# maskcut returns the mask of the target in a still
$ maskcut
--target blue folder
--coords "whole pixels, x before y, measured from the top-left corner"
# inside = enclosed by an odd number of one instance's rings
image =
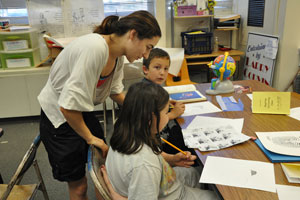
[[[266,149],[258,138],[254,141],[258,146],[265,154],[272,163],[290,162],[299,162],[300,160],[300,156],[294,156],[279,154],[272,152]]]

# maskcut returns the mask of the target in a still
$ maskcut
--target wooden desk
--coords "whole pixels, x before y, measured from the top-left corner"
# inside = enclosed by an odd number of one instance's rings
[[[190,65],[204,65],[209,63],[214,60],[217,56],[222,55],[224,55],[225,51],[216,51],[218,52],[213,52],[210,54],[202,54],[186,55],[184,56],[187,61],[187,64]],[[237,62],[240,61],[240,57],[244,55],[244,52],[237,50],[231,50],[229,51],[228,51],[230,56]]]
[[[296,120],[285,115],[256,114],[252,114],[251,107],[251,100],[247,97],[245,93],[241,94],[230,93],[222,96],[233,96],[237,99],[240,98],[244,105],[244,111],[211,113],[202,115],[203,116],[230,118],[244,118],[244,123],[242,131],[245,134],[249,136],[256,136],[255,132],[280,131],[300,131],[300,121]],[[249,160],[268,162],[270,162],[265,155],[254,142],[250,140],[244,143],[231,147],[217,151],[203,152],[196,150],[198,156],[203,164],[205,163],[207,156],[216,156]],[[217,189],[225,200],[240,200],[238,199],[246,200],[278,200],[277,193],[273,193],[264,191],[220,185],[216,185]],[[253,91],[275,91],[277,90],[257,81],[251,80],[244,80],[242,81],[235,81],[234,84],[237,84],[252,87]],[[274,163],[276,184],[300,186],[300,184],[292,184],[288,182],[283,172],[279,163]],[[300,95],[296,93],[292,93],[291,98],[291,108],[300,106]],[[178,121],[182,127],[192,120],[194,116],[179,118]],[[203,94],[205,94],[205,90],[209,88],[211,84],[199,84],[195,87]],[[215,96],[207,95],[207,100],[220,107],[217,103]]]

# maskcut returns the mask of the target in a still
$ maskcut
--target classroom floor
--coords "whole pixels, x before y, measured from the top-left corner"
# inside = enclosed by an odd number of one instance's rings
[[[8,183],[10,179],[15,172],[25,153],[28,149],[33,140],[36,136],[39,130],[39,117],[25,117],[23,118],[0,119],[0,128],[3,128],[4,132],[3,136],[0,139],[0,172],[2,176],[4,183]],[[42,176],[45,183],[46,187],[50,200],[69,199],[67,185],[68,184],[57,181],[53,179],[50,165],[48,161],[48,157],[43,144],[41,144],[37,152],[36,158],[41,171]],[[38,179],[37,179],[35,171],[32,166],[24,176],[21,184],[27,184],[36,183]],[[87,171],[88,183],[88,195],[89,199],[96,199],[94,192],[94,187],[92,181]],[[111,135],[112,129],[112,124],[111,115],[109,115],[108,126],[108,133],[107,137],[108,141]],[[44,199],[41,191],[38,191],[35,199]],[[99,120],[103,117],[99,116]]]

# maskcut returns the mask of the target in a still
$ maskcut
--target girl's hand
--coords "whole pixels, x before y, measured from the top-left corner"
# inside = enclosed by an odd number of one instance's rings
[[[125,200],[129,198],[126,198],[120,195],[114,190],[110,181],[108,177],[106,169],[104,165],[102,165],[101,168],[101,172],[103,176],[103,178],[106,184],[111,195],[113,200]]]
[[[103,158],[106,158],[108,151],[109,148],[108,147],[103,140],[94,136],[92,136],[90,140],[89,140],[86,142],[90,145],[93,145],[101,149],[102,150],[102,154]]]
[[[184,154],[180,152],[174,155],[173,154],[173,158],[170,162],[172,163],[172,166],[176,166],[189,168],[190,166],[194,164],[194,161],[197,157],[195,155],[191,155],[191,153],[187,151],[184,151],[188,154],[186,155],[184,155]]]

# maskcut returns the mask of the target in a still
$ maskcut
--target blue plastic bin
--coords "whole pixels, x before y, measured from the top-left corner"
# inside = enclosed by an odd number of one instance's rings
[[[208,54],[212,53],[212,41],[213,33],[205,33],[193,34],[189,34],[187,33],[194,32],[196,31],[195,30],[191,31],[181,32],[182,42],[182,48],[186,49],[185,50],[185,54],[190,54],[188,55],[195,54]]]

